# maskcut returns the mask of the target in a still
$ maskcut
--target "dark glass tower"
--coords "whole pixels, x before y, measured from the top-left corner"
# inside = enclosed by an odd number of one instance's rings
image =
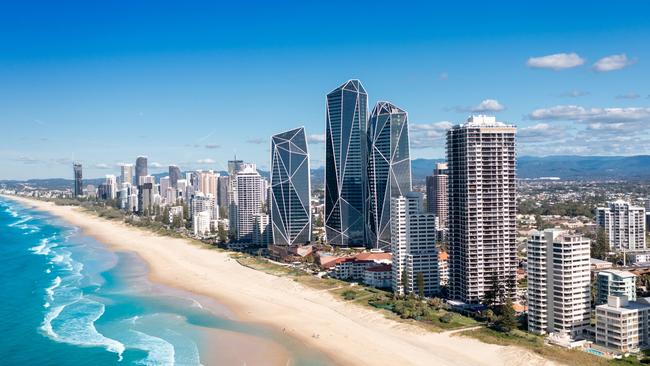
[[[388,102],[378,102],[371,113],[368,125],[368,154],[366,195],[367,199],[366,207],[367,211],[366,219],[368,243],[372,248],[389,250],[391,239],[391,216],[390,209],[392,197],[406,196],[412,189],[407,112]]]
[[[140,156],[136,159],[135,172],[135,182],[136,186],[141,184],[140,179],[140,177],[147,176],[148,174],[147,157],[145,156]]]
[[[83,195],[83,189],[82,185],[83,185],[82,181],[83,177],[82,172],[82,164],[80,163],[75,162],[74,164],[73,162],[74,184],[74,197],[78,197]]]
[[[176,188],[178,180],[181,179],[181,172],[178,166],[174,165],[170,165],[169,167],[169,171],[170,183],[171,187]]]
[[[366,174],[366,141],[367,105],[367,94],[359,80],[350,80],[328,94],[326,100],[326,163],[325,186],[325,227],[327,240],[330,244],[338,246],[365,246],[364,206],[365,202],[364,185]]]
[[[271,216],[274,245],[303,245],[311,241],[311,215],[310,206],[311,194],[309,157],[304,127],[295,129],[272,136],[271,143]]]

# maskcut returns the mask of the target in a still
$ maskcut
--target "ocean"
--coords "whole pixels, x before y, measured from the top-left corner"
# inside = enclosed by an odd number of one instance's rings
[[[274,329],[237,320],[227,308],[207,298],[148,282],[146,264],[133,254],[109,251],[103,244],[83,234],[76,228],[46,213],[29,209],[16,202],[0,198],[0,277],[4,294],[0,306],[0,364],[5,365],[229,365],[266,365],[278,363],[278,359],[291,365],[318,366],[332,364],[328,358]]]

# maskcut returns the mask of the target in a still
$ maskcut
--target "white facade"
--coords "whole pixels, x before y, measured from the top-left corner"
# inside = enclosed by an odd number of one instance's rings
[[[482,301],[486,293],[496,286],[508,296],[514,297],[516,287],[517,252],[516,233],[516,160],[515,141],[516,127],[496,121],[495,117],[481,116],[471,116],[465,124],[455,126],[447,131],[448,193],[448,233],[450,268],[450,297],[468,303],[478,303]]]
[[[253,221],[254,225],[253,231],[251,237],[253,244],[259,246],[268,246],[272,241],[272,232],[270,224],[270,215],[260,213],[253,216]]]
[[[628,202],[621,200],[617,200],[612,202],[608,202],[608,207],[601,207],[597,208],[597,224],[604,229],[608,236],[611,250],[634,250],[645,249],[646,242],[645,237],[646,224],[645,219],[645,208],[641,207],[633,206]]]
[[[252,240],[252,236],[254,227],[254,216],[260,213],[261,209],[260,191],[261,183],[260,184],[261,177],[257,171],[255,164],[243,164],[242,168],[235,177],[235,188],[233,194],[235,197],[235,207],[231,206],[231,210],[234,208],[235,218],[234,224],[234,228],[236,232],[236,236],[238,240]]]
[[[133,184],[133,165],[131,164],[121,164],[120,167],[121,174],[120,177],[120,183],[125,184],[123,183]]]
[[[409,293],[418,293],[417,277],[422,276],[425,296],[430,296],[439,292],[438,251],[436,247],[437,233],[435,223],[435,213],[423,213],[423,201],[421,193],[411,192],[404,196],[395,197],[391,199],[391,250],[393,255],[392,260],[392,287],[393,291],[400,294]],[[404,288],[404,276],[406,276],[407,288]]]
[[[209,220],[212,220],[212,216],[214,209],[214,197],[198,192],[194,196],[191,200],[190,207],[190,214],[192,218],[199,213],[204,212],[208,212],[210,216]]]
[[[649,339],[649,323],[650,305],[645,298],[642,302],[629,302],[625,296],[609,296],[606,304],[596,306],[596,334],[595,332],[596,343],[606,347],[616,349],[622,353],[637,352],[641,349],[647,348],[650,344]]]
[[[572,337],[578,336],[589,325],[590,317],[590,241],[579,235],[572,234],[567,231],[558,229],[548,229],[533,233],[528,242],[527,250],[528,274],[528,327],[531,332],[539,334],[556,333],[565,333]]]
[[[193,216],[192,220],[193,222],[193,231],[195,236],[204,236],[210,233],[210,211],[204,211],[200,212]]]

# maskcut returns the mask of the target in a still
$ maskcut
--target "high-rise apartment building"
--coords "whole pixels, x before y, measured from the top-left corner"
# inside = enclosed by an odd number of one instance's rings
[[[427,205],[427,212],[433,213],[437,217],[439,229],[447,227],[448,215],[448,167],[447,163],[437,163],[432,176],[426,176],[426,183]]]
[[[366,228],[368,243],[372,248],[390,250],[391,230],[391,198],[403,196],[412,190],[411,170],[407,112],[388,102],[378,102],[372,112],[368,123],[367,142],[368,151],[366,197]]]
[[[271,191],[270,208],[273,238],[273,243],[277,245],[303,245],[311,241],[311,191],[309,155],[304,127],[294,129],[274,135],[271,139]]]
[[[219,176],[217,179],[217,203],[219,207],[223,207],[228,208],[230,203],[229,193],[230,189],[230,176]]]
[[[437,233],[435,223],[435,218],[433,214],[424,212],[424,205],[422,193],[410,192],[404,196],[392,197],[391,202],[391,213],[392,217],[391,224],[392,282],[393,291],[400,294],[409,293],[418,294],[419,290],[418,281],[421,281],[422,289],[425,296],[431,296],[439,292],[440,279],[438,265],[439,261],[438,250],[436,246]]]
[[[177,188],[177,183],[181,178],[181,172],[179,167],[175,165],[169,165],[169,170],[170,186],[174,188]]]
[[[585,328],[589,326],[591,306],[590,263],[590,240],[565,230],[555,229],[547,229],[533,233],[527,244],[528,278],[528,327],[530,331],[538,334],[559,333],[564,333],[572,337],[579,336]]]
[[[154,183],[149,182],[145,182],[138,186],[137,205],[138,213],[142,215],[143,214],[151,214],[154,202]],[[143,176],[142,178],[147,178]]]
[[[140,156],[136,159],[135,170],[135,184],[140,186],[143,182],[140,181],[140,178],[148,175],[148,158],[145,156]]]
[[[235,204],[234,211],[232,205],[230,210],[234,212],[235,222],[231,223],[231,227],[234,225],[237,240],[248,241],[252,240],[252,235],[254,227],[254,216],[260,213],[261,209],[260,194],[259,190],[261,177],[257,171],[255,164],[244,164],[239,172],[235,175]]]
[[[83,196],[83,181],[82,164],[78,162],[74,162],[73,166],[74,185],[73,190],[74,196],[77,197]]]
[[[645,233],[646,227],[644,207],[634,206],[623,200],[617,200],[612,202],[608,202],[608,207],[597,207],[597,222],[598,226],[604,229],[609,239],[609,243],[611,250],[632,250],[645,249],[646,243]]]
[[[124,183],[133,184],[133,173],[134,175],[133,169],[133,165],[131,164],[120,164],[120,183]]]
[[[480,116],[471,116],[466,123],[451,128],[447,133],[447,154],[449,182],[449,204],[448,231],[450,266],[450,297],[469,303],[480,303],[487,292],[496,288],[507,296],[513,296],[515,291],[517,262],[516,243],[516,206],[515,141],[516,127],[497,122],[494,117]]]
[[[350,80],[328,94],[326,98],[326,156],[325,189],[325,226],[326,238],[329,243],[336,246],[365,246],[365,220],[364,216],[365,194],[364,186],[366,177],[366,153],[367,94],[359,80]]]
[[[206,195],[212,195],[213,197],[217,197],[217,179],[219,175],[211,170],[209,171],[198,171],[198,190]]]

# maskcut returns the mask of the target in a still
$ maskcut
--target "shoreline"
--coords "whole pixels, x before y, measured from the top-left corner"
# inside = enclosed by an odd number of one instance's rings
[[[52,203],[16,196],[2,196],[56,216],[80,228],[84,234],[94,237],[112,250],[134,252],[149,266],[149,278],[154,282],[210,298],[224,305],[241,320],[266,325],[284,332],[306,346],[315,348],[338,364],[464,365],[556,365],[529,351],[516,347],[487,344],[471,338],[428,332],[414,325],[397,322],[387,318],[383,314],[362,308],[335,298],[329,293],[304,286],[288,278],[275,276],[240,265],[225,252],[203,248],[184,239],[161,236],[119,222],[111,221],[83,212],[73,206],[57,206]]]

